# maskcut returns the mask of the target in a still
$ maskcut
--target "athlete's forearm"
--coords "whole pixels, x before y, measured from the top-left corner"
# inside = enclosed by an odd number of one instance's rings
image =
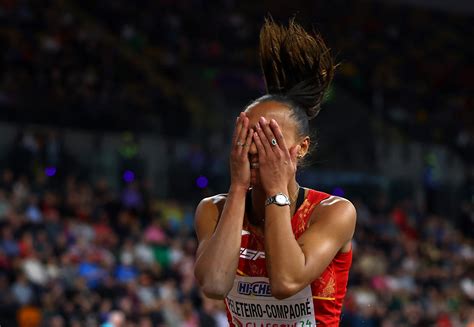
[[[196,261],[195,268],[195,275],[205,294],[214,298],[223,298],[232,287],[235,277],[238,264],[240,250],[242,226],[245,209],[245,203],[246,189],[238,187],[231,186],[220,219],[212,236],[206,243],[204,248]]]
[[[278,298],[285,298],[291,295],[297,291],[300,284],[296,281],[299,275],[301,277],[305,264],[305,256],[294,236],[292,230],[290,212],[289,206],[268,205],[265,210],[265,242],[266,264],[272,290],[272,295]]]

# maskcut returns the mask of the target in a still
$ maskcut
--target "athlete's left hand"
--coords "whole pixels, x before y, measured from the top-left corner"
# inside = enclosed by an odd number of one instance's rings
[[[273,118],[269,122],[263,117],[261,117],[256,127],[256,131],[253,138],[258,151],[259,165],[259,172],[262,185],[268,196],[272,196],[279,192],[288,193],[288,184],[295,175],[297,168],[297,154],[300,148],[300,145],[295,145],[289,149],[286,144],[283,134],[277,122]]]

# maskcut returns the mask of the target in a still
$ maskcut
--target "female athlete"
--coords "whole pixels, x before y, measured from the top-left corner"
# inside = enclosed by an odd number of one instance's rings
[[[195,269],[195,275],[205,296],[225,301],[230,326],[338,326],[352,258],[351,240],[355,229],[356,211],[348,200],[301,186],[296,181],[297,166],[307,154],[310,146],[309,121],[318,114],[323,97],[333,77],[334,65],[328,49],[319,35],[311,35],[292,20],[287,28],[267,19],[260,33],[260,57],[268,94],[252,102],[237,118],[230,157],[231,184],[228,193],[202,199],[196,210],[195,221],[199,244]]]

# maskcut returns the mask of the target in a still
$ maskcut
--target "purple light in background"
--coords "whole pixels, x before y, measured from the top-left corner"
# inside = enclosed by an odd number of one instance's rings
[[[130,183],[134,181],[135,177],[135,176],[134,172],[130,171],[131,170],[126,170],[123,175],[123,178],[126,183]]]
[[[56,167],[46,167],[45,170],[45,174],[49,177],[51,177],[55,175],[57,170]]]
[[[207,187],[208,183],[208,179],[204,176],[200,176],[196,179],[196,183],[198,187],[202,189]]]
[[[342,196],[340,197],[344,196],[345,193],[343,189],[339,187],[337,187],[333,189],[332,194],[335,196]]]

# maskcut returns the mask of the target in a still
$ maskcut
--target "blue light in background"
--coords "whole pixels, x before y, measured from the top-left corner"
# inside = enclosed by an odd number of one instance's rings
[[[126,170],[123,175],[123,178],[126,183],[130,183],[134,181],[135,177],[135,175],[133,171],[127,170]]]
[[[200,188],[202,189],[207,187],[208,185],[208,179],[204,176],[199,176],[196,180],[196,185]]]
[[[344,191],[341,187],[335,187],[332,192],[332,195],[337,196],[342,196],[340,197],[344,196],[345,192]]]
[[[51,177],[55,175],[57,170],[56,167],[47,167],[46,166],[45,171],[46,176]]]

